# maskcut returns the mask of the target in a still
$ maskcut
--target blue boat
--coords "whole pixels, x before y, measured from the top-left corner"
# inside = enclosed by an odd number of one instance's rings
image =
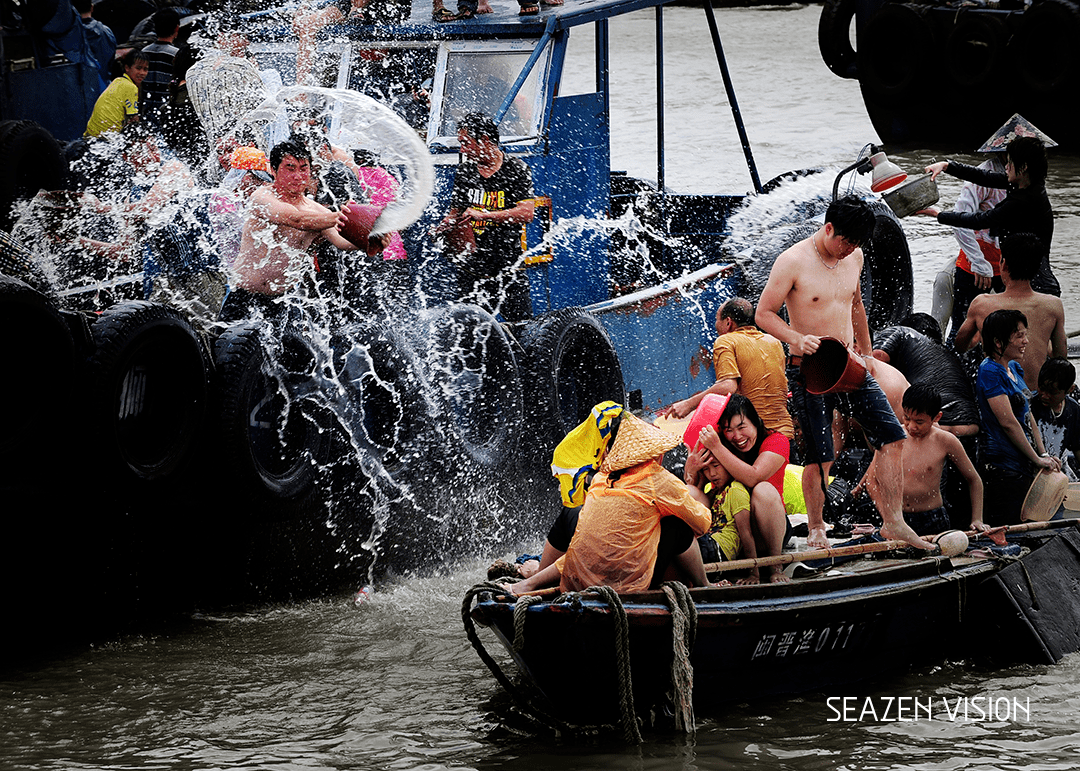
[[[79,291],[93,300],[116,288],[101,283],[46,297],[24,285],[4,284],[0,302],[37,312],[4,333],[55,347],[51,372],[73,372],[76,398],[57,410],[53,391],[16,386],[34,414],[67,431],[69,411],[94,417],[75,445],[94,442],[90,457],[65,447],[62,461],[121,511],[138,511],[140,523],[187,519],[194,510],[242,544],[249,562],[264,562],[263,588],[300,583],[282,564],[325,578],[364,571],[377,556],[425,563],[480,544],[487,533],[516,539],[547,526],[557,501],[549,468],[552,447],[600,401],[611,399],[648,414],[710,385],[713,320],[719,303],[738,292],[754,298],[776,254],[805,235],[828,201],[819,195],[758,243],[731,244],[728,221],[749,198],[742,192],[690,195],[671,192],[666,178],[663,98],[659,99],[656,179],[633,179],[611,164],[609,19],[651,9],[659,52],[663,50],[664,0],[570,0],[529,17],[503,6],[469,20],[435,23],[427,0],[415,0],[395,17],[371,17],[324,29],[318,43],[317,85],[356,90],[396,107],[423,137],[435,166],[434,196],[418,223],[403,231],[411,271],[426,303],[395,318],[362,317],[327,332],[328,349],[314,352],[304,334],[270,341],[258,327],[195,330],[177,309],[141,300],[116,302],[108,307],[78,306]],[[453,268],[432,241],[431,228],[446,213],[458,152],[455,124],[464,111],[486,109],[500,125],[504,149],[530,166],[539,214],[523,232],[535,320],[502,325],[486,311],[452,302]],[[911,263],[902,228],[889,209],[878,202],[878,228],[867,252],[863,289],[872,328],[894,323],[911,311]],[[287,83],[295,77],[297,44],[285,9],[247,14],[240,21],[259,67],[276,69]],[[795,172],[761,184],[739,111],[712,7],[702,9],[727,91],[732,127],[747,160],[750,197],[773,191]],[[49,474],[18,448],[39,445],[40,427],[30,418],[7,444],[13,461],[0,482],[30,499]],[[564,96],[560,89],[570,34],[587,24],[594,29],[594,91]],[[513,522],[491,522],[488,499],[527,501]],[[410,111],[409,102],[417,85],[430,93],[430,110]],[[664,58],[657,56],[656,92],[663,94]],[[869,169],[864,155],[843,173]],[[288,358],[312,377],[282,368]],[[39,354],[16,369],[40,368]],[[138,292],[143,277],[125,278]]]

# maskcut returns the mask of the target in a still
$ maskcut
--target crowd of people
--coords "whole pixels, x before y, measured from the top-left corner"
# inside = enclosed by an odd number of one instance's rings
[[[716,311],[715,384],[670,406],[662,418],[691,418],[682,486],[660,463],[661,439],[634,459],[653,481],[663,476],[667,498],[680,500],[679,512],[659,506],[651,495],[635,495],[628,485],[617,499],[620,477],[604,473],[606,453],[619,446],[617,431],[590,431],[592,464],[567,466],[563,445],[555,453],[553,472],[574,478],[578,499],[564,497],[564,509],[539,560],[497,568],[495,573],[526,576],[510,588],[519,594],[557,583],[562,591],[601,583],[628,592],[676,577],[692,586],[709,585],[701,564],[747,559],[740,584],[763,581],[755,557],[779,555],[791,536],[792,488],[783,482],[793,468],[800,479],[808,548],[830,545],[826,511],[871,513],[882,537],[901,540],[916,549],[933,549],[930,537],[955,528],[978,533],[1027,518],[1060,518],[1065,509],[1034,511],[1025,501],[1040,475],[1051,475],[1055,486],[1080,476],[1080,406],[1071,395],[1077,374],[1067,358],[1063,308],[1048,259],[1052,220],[1045,188],[1047,140],[1020,117],[1002,128],[1010,137],[994,145],[1006,154],[1003,174],[942,161],[927,168],[928,173],[948,172],[1005,193],[972,212],[923,212],[964,230],[953,306],[951,335],[931,314],[913,313],[901,324],[871,333],[861,296],[862,248],[873,235],[874,212],[864,200],[850,195],[832,202],[819,229],[778,256],[755,310],[747,299],[731,298]],[[805,367],[825,342],[838,340],[860,364],[838,389],[811,388]],[[829,485],[836,458],[852,449],[870,454],[848,485]],[[684,492],[712,514],[704,535]],[[619,550],[623,532],[640,529],[634,552]],[[973,374],[960,356],[980,345],[981,360]],[[789,580],[778,565],[767,563],[771,583]],[[863,498],[870,506],[838,505],[838,497]],[[685,522],[700,538],[688,551]],[[583,480],[599,468],[594,488]],[[597,543],[605,544],[604,559],[597,561]]]

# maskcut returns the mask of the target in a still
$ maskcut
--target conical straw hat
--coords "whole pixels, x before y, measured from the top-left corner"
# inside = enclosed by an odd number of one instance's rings
[[[608,451],[600,467],[601,473],[612,473],[653,459],[677,446],[680,442],[680,438],[645,422],[625,410],[613,446]]]
[[[1021,520],[1042,521],[1049,521],[1059,509],[1065,497],[1068,487],[1068,478],[1062,471],[1052,472],[1043,469],[1035,478],[1024,500],[1021,511]]]
[[[1046,148],[1056,147],[1057,143],[1028,121],[1018,114],[1015,114],[1000,128],[979,148],[977,152],[1003,152],[1011,141],[1019,137],[1034,137],[1040,139]]]

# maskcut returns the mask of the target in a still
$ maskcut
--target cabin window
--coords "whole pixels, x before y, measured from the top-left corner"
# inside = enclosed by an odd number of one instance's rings
[[[445,76],[436,80],[439,87],[434,95],[438,108],[436,138],[447,144],[456,144],[456,124],[465,113],[479,110],[494,118],[529,59],[536,41],[519,41],[463,41],[450,43],[439,63],[439,74]],[[538,60],[512,101],[500,125],[501,141],[519,141],[538,138],[542,129],[541,120],[543,113],[543,89],[550,58],[550,46]]]
[[[423,135],[427,136],[430,108],[430,96],[438,51],[433,45],[417,46],[381,44],[361,48],[359,44],[353,44],[347,87],[387,104],[411,126]]]

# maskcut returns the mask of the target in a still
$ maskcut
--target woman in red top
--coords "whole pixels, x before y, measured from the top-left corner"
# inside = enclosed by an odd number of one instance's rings
[[[734,478],[748,489],[751,499],[751,524],[757,556],[779,555],[790,534],[783,498],[783,483],[790,452],[789,440],[782,434],[767,430],[750,400],[740,394],[733,394],[720,416],[717,427],[707,425],[700,431],[699,442]],[[788,581],[779,566],[772,566],[770,582]],[[757,568],[751,570],[749,583],[756,583],[759,578]]]

